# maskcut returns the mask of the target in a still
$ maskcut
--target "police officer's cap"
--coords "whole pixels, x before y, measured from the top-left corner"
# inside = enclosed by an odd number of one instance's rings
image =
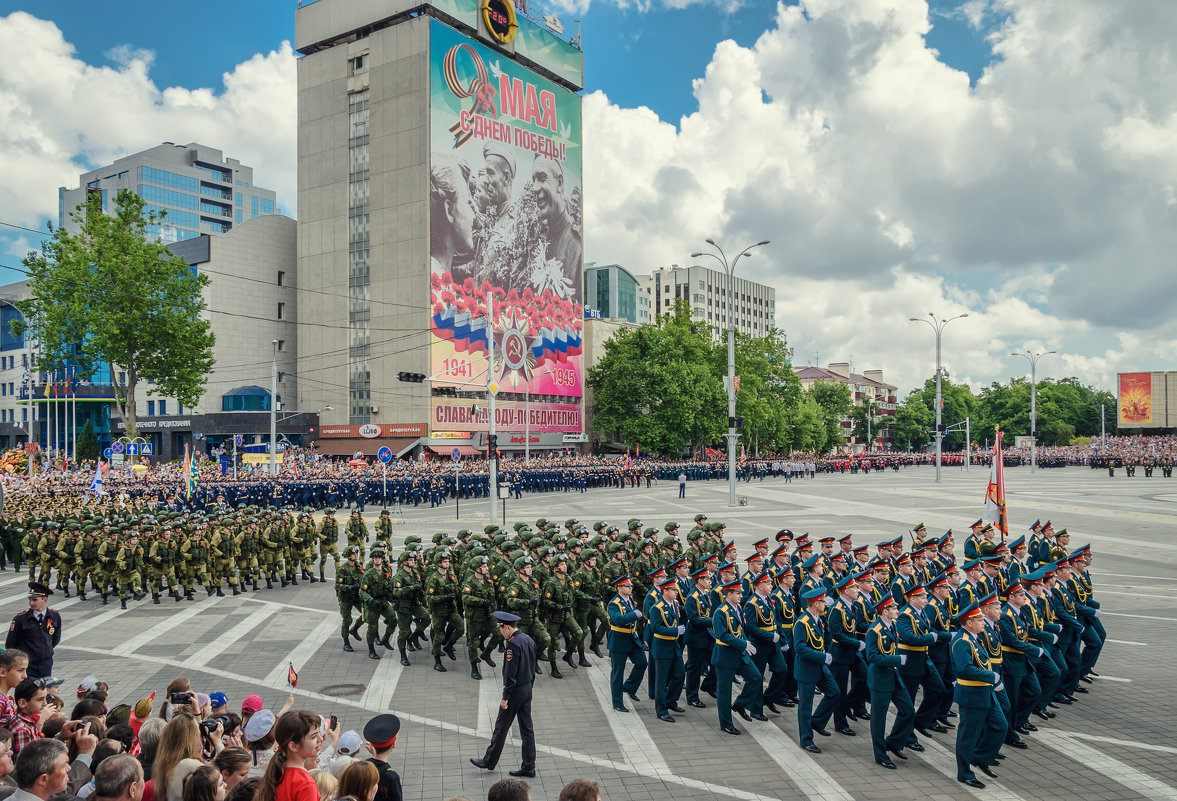
[[[497,622],[514,625],[520,622],[521,618],[517,615],[504,611],[493,611],[492,616]]]
[[[376,750],[384,750],[394,741],[401,727],[401,722],[396,715],[388,713],[376,716],[365,725],[363,732],[364,739],[371,743]]]
[[[43,583],[37,582],[28,582],[28,598],[46,597],[54,595],[53,590]]]

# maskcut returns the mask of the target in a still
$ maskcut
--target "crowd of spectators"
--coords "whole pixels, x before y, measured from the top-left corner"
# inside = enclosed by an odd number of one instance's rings
[[[187,678],[177,677],[168,684],[159,703],[155,692],[132,703],[111,704],[112,689],[91,675],[81,681],[71,705],[61,693],[61,679],[27,677],[28,658],[21,650],[0,651],[0,801],[314,801],[402,801],[401,779],[391,764],[400,722],[393,714],[377,715],[361,731],[342,731],[337,718],[294,707],[294,695],[272,712],[259,695],[248,695],[235,710],[222,692],[196,692]],[[510,778],[491,786],[486,801],[530,801],[530,788],[526,782]],[[601,796],[597,783],[582,778],[569,783],[559,795],[560,801],[598,801]]]

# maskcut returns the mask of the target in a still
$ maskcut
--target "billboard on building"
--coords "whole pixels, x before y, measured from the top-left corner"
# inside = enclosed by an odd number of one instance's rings
[[[582,221],[581,113],[579,96],[539,76],[499,53],[433,19],[430,30],[430,139],[431,373],[439,377],[433,386],[479,387],[487,385],[487,320],[493,318],[495,356],[492,375],[502,392],[579,398],[582,393]]]
[[[1152,425],[1153,419],[1152,373],[1119,373],[1119,395],[1118,402],[1119,414],[1118,421],[1120,426],[1128,427]]]

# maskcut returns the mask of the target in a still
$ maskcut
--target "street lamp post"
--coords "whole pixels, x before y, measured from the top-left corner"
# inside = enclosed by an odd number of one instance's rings
[[[1057,351],[1050,351],[1034,353],[1028,350],[1024,352],[1011,353],[1010,356],[1025,358],[1029,361],[1031,368],[1032,387],[1030,420],[1031,426],[1031,468],[1032,472],[1036,470],[1036,365],[1039,358],[1046,355],[1055,354]]]
[[[942,333],[947,324],[956,319],[968,317],[966,313],[942,320],[937,319],[933,313],[929,313],[930,320],[921,318],[909,318],[909,321],[925,323],[932,327],[935,332],[936,340],[936,473],[935,482],[941,482],[942,453],[942,377],[943,373],[942,360]]]
[[[704,255],[712,257],[722,265],[727,276],[726,301],[727,306],[728,394],[728,459],[729,507],[737,507],[735,468],[736,461],[735,444],[737,436],[735,423],[736,399],[734,380],[734,310],[733,295],[735,267],[741,257],[748,255],[753,248],[770,244],[767,240],[756,243],[745,248],[729,263],[723,250],[713,239],[706,239],[706,243],[717,249],[718,253],[700,252],[690,254],[693,259]]]
[[[277,377],[276,362],[276,355],[278,347],[278,339],[273,339],[272,344],[271,392],[270,399],[270,428],[269,449],[270,455],[269,464],[271,476],[276,475],[276,413],[277,409],[276,392]]]

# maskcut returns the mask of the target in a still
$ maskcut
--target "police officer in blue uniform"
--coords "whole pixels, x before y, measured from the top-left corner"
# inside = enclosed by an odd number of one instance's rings
[[[47,585],[37,582],[28,582],[28,608],[20,612],[13,618],[6,638],[5,649],[19,649],[28,655],[28,676],[32,678],[43,678],[52,676],[54,649],[61,639],[62,621],[60,613],[47,607],[48,597],[55,594]]]
[[[509,772],[512,777],[535,777],[536,751],[531,712],[532,695],[536,664],[536,644],[530,637],[516,628],[521,618],[508,612],[496,611],[491,616],[497,621],[504,640],[503,669],[504,689],[490,743],[483,757],[469,759],[472,764],[484,770],[492,770],[496,767],[512,723],[517,719],[522,746],[522,763],[520,769]]]

